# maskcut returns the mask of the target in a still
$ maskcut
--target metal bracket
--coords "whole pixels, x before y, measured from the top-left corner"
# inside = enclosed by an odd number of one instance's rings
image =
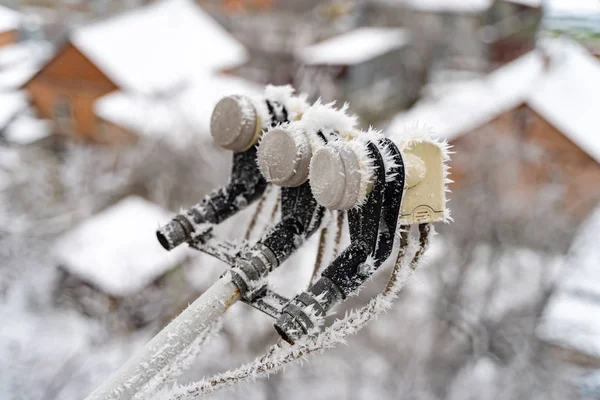
[[[394,143],[388,139],[381,139],[377,146],[371,142],[368,147],[376,166],[374,186],[365,204],[359,209],[352,209],[348,212],[351,243],[332,263],[322,274],[321,278],[307,291],[297,296],[286,305],[276,323],[275,328],[283,339],[291,343],[318,325],[329,309],[363,284],[368,277],[389,257],[392,251],[394,238],[400,210],[405,181],[404,163],[400,152]],[[384,147],[392,153],[395,160],[393,171],[387,171],[387,176],[393,176],[392,181],[386,182],[386,173],[382,157],[379,149]],[[370,256],[373,268],[361,269]]]

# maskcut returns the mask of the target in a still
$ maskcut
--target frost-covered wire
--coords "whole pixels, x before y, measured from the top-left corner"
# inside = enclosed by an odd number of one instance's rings
[[[262,211],[265,202],[272,190],[272,186],[267,186],[267,188],[257,203],[251,219],[249,223],[244,236],[244,240],[248,241],[254,230],[256,224]]]
[[[420,237],[417,250],[409,264],[405,265],[404,261],[408,250],[411,246],[410,239],[406,230],[401,231],[399,250],[390,279],[384,291],[372,299],[367,305],[347,313],[345,317],[336,321],[319,335],[300,340],[291,346],[285,346],[280,342],[268,350],[266,354],[247,364],[235,369],[185,385],[176,386],[170,389],[165,389],[155,395],[152,400],[185,400],[198,398],[209,393],[241,383],[265,377],[279,371],[286,365],[294,361],[303,360],[311,354],[331,348],[340,343],[345,343],[347,337],[356,334],[372,320],[392,306],[392,302],[397,296],[412,275],[429,244],[429,239],[434,230],[430,224],[423,224],[419,226]]]
[[[332,258],[336,258],[339,253],[345,215],[345,211],[339,210],[337,212],[337,219],[335,225],[331,223],[322,230],[320,235],[318,251],[315,263],[308,287],[311,287],[319,277],[324,268],[328,263],[324,262],[325,258],[326,249],[328,242],[329,235],[333,234],[334,238]]]
[[[214,336],[221,330],[223,323],[222,318],[201,332],[191,345],[187,347],[184,351],[176,356],[170,364],[166,367],[151,380],[144,389],[137,393],[133,399],[143,399],[165,385],[173,383],[180,375],[191,367],[198,356]]]

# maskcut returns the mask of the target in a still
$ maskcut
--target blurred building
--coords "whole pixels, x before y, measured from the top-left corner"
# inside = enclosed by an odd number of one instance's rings
[[[536,33],[542,17],[542,2],[538,0],[473,0],[465,1],[443,0],[407,0],[403,1],[385,0],[369,0],[368,5],[368,18],[370,24],[389,26],[403,26],[411,31],[418,45],[427,53],[433,70],[441,69],[486,71],[510,61],[534,48]]]
[[[25,84],[34,105],[42,118],[52,119],[59,134],[102,143],[114,143],[129,141],[130,137],[118,130],[106,129],[106,124],[95,115],[94,106],[97,99],[118,90],[133,96],[164,97],[174,96],[186,88],[194,76],[209,74],[230,66],[242,63],[246,57],[246,50],[215,21],[190,0],[170,0],[137,9],[112,18],[75,29],[69,36],[68,40],[50,61]]]
[[[600,207],[596,209],[582,227],[572,245],[571,250],[562,274],[558,277],[555,290],[549,300],[537,330],[538,336],[551,346],[554,355],[563,360],[588,367],[600,367],[600,295],[600,271],[598,264],[600,253],[597,243],[597,239],[600,232]]]
[[[321,40],[349,30],[359,25],[361,14],[360,2],[345,0],[324,1],[310,0],[232,0],[228,1],[214,0],[196,0],[221,22],[248,50],[249,58],[245,64],[236,69],[236,74],[260,83],[283,84],[293,83],[295,73],[295,50]]]
[[[0,47],[0,91],[12,91],[21,90],[23,86],[44,64],[52,54],[52,50],[50,44],[44,41],[30,40],[25,40],[14,44],[7,45]]]
[[[18,34],[19,28],[23,19],[23,15],[16,11],[7,7],[0,5],[0,46],[4,46],[10,44],[16,43],[18,40]]]
[[[422,64],[417,51],[411,43],[411,35],[403,28],[363,27],[299,49],[296,53],[298,68],[295,83],[298,90],[309,94],[312,99],[320,97],[325,101],[349,102],[351,111],[359,114],[365,122],[375,122],[396,111],[405,108],[415,101],[421,88],[424,65]]]
[[[486,14],[485,27],[481,33],[485,46],[485,55],[488,61],[488,68],[493,69],[513,60],[535,48],[537,34],[542,20],[543,10],[541,0],[496,0],[488,10]]]
[[[166,253],[153,235],[157,222],[169,220],[170,213],[160,207],[141,198],[132,196],[125,199],[85,221],[66,233],[57,240],[54,252],[60,271],[55,301],[62,306],[70,305],[93,317],[112,315],[118,325],[135,328],[153,321],[167,321],[187,305],[189,298],[184,295],[193,290],[186,284],[181,267],[192,254],[191,250],[183,248]]]
[[[412,109],[397,116],[390,126],[390,131],[401,131],[415,124],[426,124],[433,128],[434,132],[454,145],[455,154],[452,159],[452,177],[455,181],[454,190],[461,191],[473,184],[484,185],[486,191],[510,200],[510,208],[519,216],[518,211],[537,209],[542,212],[539,201],[557,201],[562,212],[551,217],[556,220],[563,212],[581,221],[600,199],[600,145],[595,118],[595,106],[600,88],[600,62],[579,45],[567,40],[554,40],[548,42],[541,48],[523,56],[483,78],[461,84],[450,85],[438,98],[423,99]],[[500,187],[493,187],[492,182],[497,182]],[[555,188],[552,194],[544,190]]]

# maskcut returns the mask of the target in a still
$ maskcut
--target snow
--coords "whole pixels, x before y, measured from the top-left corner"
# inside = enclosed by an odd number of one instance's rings
[[[18,91],[14,92],[0,92],[0,131],[6,127],[16,115],[22,111],[27,108],[28,104],[27,94],[23,91]]]
[[[597,317],[600,313],[600,270],[597,263],[600,258],[600,250],[597,245],[597,239],[600,232],[600,207],[597,207],[580,230],[573,243],[567,265],[563,275],[558,282],[556,291],[544,312],[544,317],[538,329],[538,335],[543,339],[566,347],[575,349],[592,356],[600,358],[600,321]]]
[[[549,0],[545,2],[545,7],[548,13],[554,15],[600,15],[600,3],[595,0],[579,0],[575,1],[571,0]]]
[[[135,293],[166,272],[184,261],[190,250],[182,248],[167,252],[159,245],[154,233],[159,222],[166,221],[173,215],[156,205],[134,195],[123,200],[84,222],[58,239],[54,251],[58,264],[70,273],[95,286],[108,294],[121,297]]]
[[[406,0],[405,4],[412,9],[430,12],[448,12],[465,13],[480,12],[486,10],[491,6],[492,2],[491,0],[459,0],[461,1],[453,0]]]
[[[154,4],[126,13],[114,18],[79,28],[71,36],[71,42],[90,59],[111,79],[123,89],[146,93],[168,90],[183,83],[193,75],[203,72],[210,72],[240,64],[246,59],[246,49],[191,0],[163,0]]]
[[[48,42],[40,41],[25,41],[19,43],[0,47],[0,90],[13,90],[21,88],[41,67],[42,63],[50,57],[52,52],[51,46]]]
[[[578,298],[565,293],[560,293],[552,298],[547,308],[537,332],[539,337],[544,340],[562,346],[576,350],[596,358],[600,358],[600,321],[597,317],[600,313],[600,303],[583,298]]]
[[[502,113],[509,110],[525,100],[531,82],[539,76],[543,65],[542,58],[539,51],[532,51],[481,79],[466,82],[461,85],[454,85],[451,91],[439,99],[427,99],[420,102],[411,109],[396,116],[390,125],[389,132],[403,132],[407,126],[418,124],[426,124],[432,128],[437,136],[450,141],[461,135],[481,126]]]
[[[240,78],[213,75],[201,76],[196,76],[194,81],[170,97],[151,96],[129,92],[113,92],[97,100],[94,106],[96,115],[107,121],[115,124],[133,132],[152,137],[163,136],[177,137],[187,132],[196,135],[200,133],[206,133],[208,137],[211,116],[214,106],[222,97],[233,94],[254,95],[260,92],[260,87]]]
[[[585,292],[593,296],[598,296],[600,305],[600,270],[598,267],[598,260],[600,260],[600,249],[597,245],[597,239],[600,234],[600,207],[597,207],[583,225],[580,231],[575,239],[571,248],[570,263],[573,266],[567,271],[567,275],[561,285],[562,288],[572,291]]]
[[[532,7],[541,7],[543,3],[543,0],[504,0],[510,3],[513,3],[527,6]]]
[[[18,29],[22,18],[22,14],[16,11],[4,6],[0,5],[0,33],[6,32]]]
[[[406,30],[397,28],[364,27],[352,31],[348,33],[337,36],[304,48],[298,51],[297,56],[302,63],[310,65],[320,64],[331,65],[354,65],[362,63],[408,44],[409,36]]]
[[[30,40],[0,47],[0,68],[3,69],[11,66],[29,61],[33,59],[44,59],[49,57],[52,53],[52,47],[49,42]]]
[[[528,100],[528,104],[554,126],[597,161],[600,162],[600,138],[596,116],[597,106],[600,102],[600,61],[596,59],[584,48],[566,39],[554,41],[548,49],[551,59],[551,63],[540,84],[535,86]]]
[[[15,120],[10,123],[5,130],[4,137],[8,142],[20,145],[28,145],[50,136],[52,128],[51,120],[40,120],[29,114],[24,114],[18,116]]]
[[[586,52],[583,47],[567,39],[554,39],[546,41],[542,44],[550,60],[548,67],[544,67],[544,56],[541,49],[534,50],[481,79],[466,82],[461,85],[454,85],[452,89],[440,98],[423,100],[411,109],[396,116],[390,125],[390,132],[402,131],[408,126],[418,123],[424,123],[432,127],[436,134],[450,141],[481,126],[503,113],[523,103],[528,105],[600,163],[600,137],[597,133],[594,105],[600,101],[600,62]]]
[[[38,65],[30,63],[23,63],[16,66],[0,70],[0,90],[14,90],[19,89],[27,82],[38,72],[40,68]]]

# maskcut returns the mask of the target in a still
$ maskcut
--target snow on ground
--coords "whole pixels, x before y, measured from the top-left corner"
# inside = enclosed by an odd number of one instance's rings
[[[246,50],[229,33],[207,14],[192,0],[161,0],[151,5],[128,12],[116,17],[79,28],[71,36],[71,42],[90,59],[121,88],[142,93],[151,93],[169,90],[182,84],[189,78],[201,72],[210,73],[220,69],[239,65],[246,60]]]
[[[4,134],[4,139],[11,144],[22,145],[29,145],[50,136],[52,129],[52,125],[51,121],[38,119],[31,114],[33,113],[24,113],[17,116],[6,128]]]
[[[323,41],[306,47],[297,52],[297,57],[303,64],[310,65],[353,65],[362,63],[382,55],[399,48],[407,44],[409,40],[409,35],[407,31],[403,29],[394,28],[364,27],[352,31]]]
[[[107,293],[119,297],[126,296],[137,292],[170,269],[181,263],[190,251],[182,247],[167,253],[157,241],[154,233],[159,224],[169,220],[172,215],[156,205],[138,197],[129,197],[88,219],[58,239],[55,250],[57,263],[67,271]]]
[[[27,94],[23,91],[17,91],[15,92],[0,92],[0,131],[6,127],[17,115],[28,107],[28,101]]]
[[[597,208],[588,220],[582,227],[573,244],[566,268],[561,279],[557,283],[557,289],[546,308],[542,322],[538,328],[538,335],[546,341],[577,350],[593,357],[600,359],[600,307],[600,268],[598,268],[600,257],[600,249],[596,243],[600,232],[600,208]]]

